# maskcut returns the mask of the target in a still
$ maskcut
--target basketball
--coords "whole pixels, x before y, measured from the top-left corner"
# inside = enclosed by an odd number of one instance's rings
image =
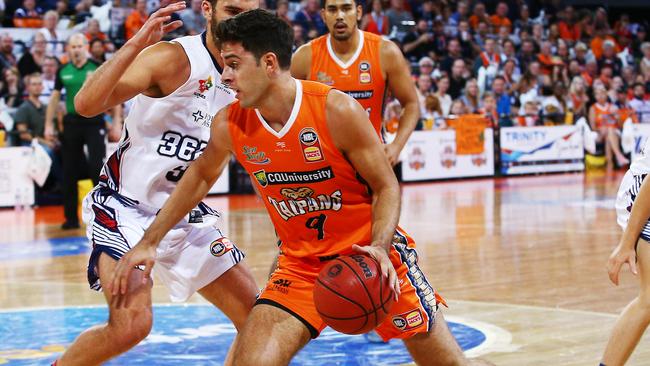
[[[347,334],[363,334],[373,329],[381,323],[389,312],[394,300],[394,295],[390,288],[388,278],[382,278],[379,263],[374,259],[365,255],[353,255],[336,258],[332,260],[321,269],[313,291],[315,306],[319,314],[327,325],[339,332]]]

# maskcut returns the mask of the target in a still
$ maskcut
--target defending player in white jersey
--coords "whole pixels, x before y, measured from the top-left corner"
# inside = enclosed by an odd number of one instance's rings
[[[628,304],[619,317],[612,331],[602,359],[601,365],[612,366],[625,364],[633,351],[650,322],[650,179],[646,178],[650,171],[650,139],[646,142],[640,157],[634,160],[621,183],[616,200],[617,220],[619,224],[624,230],[618,245],[612,253],[607,264],[610,280],[617,286],[619,282],[619,273],[623,264],[628,263],[632,273],[639,277],[639,295]]]
[[[201,154],[209,139],[211,118],[220,109],[234,100],[234,94],[222,85],[220,72],[223,65],[214,35],[217,23],[243,11],[257,8],[258,0],[203,0],[201,5],[209,30],[201,35],[180,38],[170,42],[159,42],[164,34],[182,26],[180,21],[168,23],[172,13],[186,8],[184,2],[172,4],[152,14],[139,32],[89,78],[75,99],[75,106],[80,115],[93,116],[134,97],[134,106],[126,119],[119,148],[107,161],[100,175],[100,183],[84,199],[84,219],[87,225],[87,234],[93,246],[88,268],[88,279],[92,288],[100,289],[102,283],[109,284],[118,260],[137,242],[171,192],[189,164]],[[152,254],[158,260],[157,273],[169,290],[173,301],[184,301],[197,291],[230,318],[238,329],[242,326],[255,301],[258,289],[249,270],[242,264],[243,254],[226,238],[217,225],[218,213],[202,203],[163,239],[163,244]],[[107,324],[91,328],[82,333],[55,364],[59,366],[78,365],[97,365],[132,348],[149,334],[152,324],[151,279],[148,272],[134,271],[129,279],[129,292],[119,295],[108,290],[103,292],[110,310]]]

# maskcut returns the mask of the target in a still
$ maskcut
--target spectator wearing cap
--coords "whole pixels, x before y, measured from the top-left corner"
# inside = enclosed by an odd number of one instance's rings
[[[13,19],[14,26],[20,28],[38,28],[42,27],[43,21],[43,10],[36,5],[36,0],[23,0],[23,6],[17,9],[14,14]]]
[[[490,17],[490,23],[495,29],[499,28],[503,26],[507,27],[508,31],[512,31],[512,25],[511,21],[507,17],[509,9],[507,3],[501,0],[497,5],[495,14]]]
[[[602,52],[601,57],[597,59],[598,65],[601,70],[606,65],[612,68],[613,75],[620,75],[622,67],[622,62],[617,56],[614,42],[610,40],[603,41]]]
[[[65,53],[64,44],[63,40],[59,38],[59,35],[56,29],[59,21],[59,16],[57,12],[52,10],[46,12],[43,18],[43,28],[39,29],[39,32],[44,36],[46,43],[46,54],[53,57],[61,58]]]
[[[425,56],[418,61],[418,75],[421,74],[425,74],[432,75],[434,71],[435,64],[433,60],[429,57]]]

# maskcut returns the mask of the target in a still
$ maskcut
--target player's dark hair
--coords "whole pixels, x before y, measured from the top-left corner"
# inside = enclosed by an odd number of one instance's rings
[[[320,0],[320,4],[322,9],[324,9],[326,5],[327,0]],[[369,3],[369,11],[366,13],[370,13],[372,10],[372,0],[370,0]],[[359,0],[354,0],[354,4],[355,6],[360,5],[360,4]]]
[[[227,20],[220,23],[217,30],[217,37],[222,43],[229,42],[241,43],[243,48],[254,55],[259,60],[265,53],[270,52],[274,53],[278,59],[280,67],[286,71],[290,66],[294,37],[293,30],[287,23],[273,14],[263,9],[256,9],[241,13]]]

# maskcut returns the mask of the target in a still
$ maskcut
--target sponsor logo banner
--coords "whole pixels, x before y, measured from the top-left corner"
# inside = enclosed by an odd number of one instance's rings
[[[293,184],[307,184],[321,182],[334,178],[334,174],[330,166],[312,171],[294,172],[268,172],[264,170],[253,172],[253,175],[261,186],[265,187],[268,185]]]

